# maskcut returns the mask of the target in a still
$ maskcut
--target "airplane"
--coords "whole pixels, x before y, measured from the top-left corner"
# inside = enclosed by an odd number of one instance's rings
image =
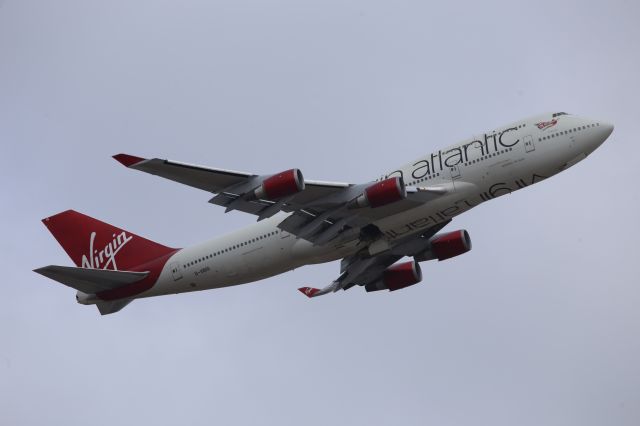
[[[384,290],[395,291],[417,284],[422,280],[421,262],[432,260],[442,261],[471,251],[471,238],[466,230],[441,232],[455,217],[485,202],[527,187],[565,170],[583,160],[605,141],[613,131],[613,124],[559,112],[538,115],[503,126],[427,155],[384,174],[375,180],[358,184],[305,180],[301,171],[295,168],[278,173],[264,175],[212,168],[155,158],[149,159],[119,153],[112,157],[128,168],[152,174],[215,194],[208,202],[224,207],[226,212],[239,211],[257,216],[257,222],[243,229],[188,248],[170,248],[72,210],[43,219],[44,224],[71,258],[76,267],[51,265],[34,271],[75,289],[77,303],[96,306],[102,315],[118,312],[134,299],[226,287],[253,282],[280,274],[305,265],[329,262],[341,259],[339,276],[323,288],[303,287],[297,289],[310,298],[360,286],[367,292]]]

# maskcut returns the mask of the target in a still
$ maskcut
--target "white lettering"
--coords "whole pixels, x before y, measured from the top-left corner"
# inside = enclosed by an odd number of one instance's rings
[[[117,270],[116,257],[117,253],[134,237],[126,234],[126,231],[123,231],[119,234],[113,236],[113,240],[111,241],[101,250],[94,249],[94,245],[96,233],[92,232],[90,236],[88,255],[82,255],[81,265],[83,268],[106,269],[110,266],[112,270]]]

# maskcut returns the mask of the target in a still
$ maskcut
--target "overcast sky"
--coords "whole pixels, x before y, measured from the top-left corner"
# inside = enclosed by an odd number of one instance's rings
[[[640,283],[638,279],[639,191],[640,7],[636,1],[425,2],[421,1],[55,1],[0,0],[0,156],[2,279],[0,295],[0,425],[176,425],[468,425],[640,425]],[[475,246],[470,253],[448,261],[423,263],[424,282],[400,292],[367,294],[359,288],[309,301],[295,290],[302,285],[324,286],[339,274],[339,263],[302,268],[282,276],[239,287],[135,301],[116,315],[101,317],[95,308],[75,304],[74,291],[32,272],[38,266],[72,263],[39,220],[70,207],[171,246],[184,247],[254,222],[254,217],[209,205],[207,193],[126,169],[109,157],[122,152],[266,174],[299,166],[308,179],[362,182],[438,148],[530,115],[557,110],[613,122],[617,128],[607,142],[583,163],[547,181],[486,204],[455,219],[448,229],[467,228]]]

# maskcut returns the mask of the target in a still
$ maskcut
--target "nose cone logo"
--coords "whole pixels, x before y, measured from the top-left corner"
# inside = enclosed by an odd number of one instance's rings
[[[544,130],[551,127],[555,126],[557,123],[557,119],[554,119],[550,121],[536,123],[536,125],[540,130]]]

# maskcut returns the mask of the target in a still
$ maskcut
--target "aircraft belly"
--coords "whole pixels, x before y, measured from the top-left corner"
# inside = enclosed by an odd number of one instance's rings
[[[480,203],[470,201],[473,196],[477,195],[478,189],[474,184],[459,181],[457,185],[460,189],[407,211],[380,220],[374,223],[385,235],[388,239],[392,240],[425,231],[429,228],[446,221],[470,209]]]

